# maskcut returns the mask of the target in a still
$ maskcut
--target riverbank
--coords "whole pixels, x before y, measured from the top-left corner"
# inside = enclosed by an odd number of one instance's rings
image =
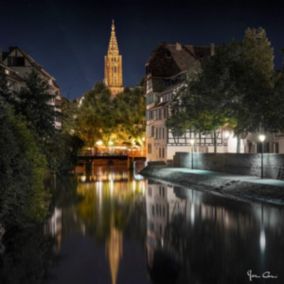
[[[189,187],[197,190],[206,191],[225,196],[231,198],[261,202],[263,202],[278,205],[284,205],[284,180],[268,179],[261,179],[257,177],[251,176],[237,175],[205,170],[193,170],[186,168],[181,168],[169,167],[158,165],[149,165],[141,171],[142,175],[148,178],[160,179],[183,187]]]

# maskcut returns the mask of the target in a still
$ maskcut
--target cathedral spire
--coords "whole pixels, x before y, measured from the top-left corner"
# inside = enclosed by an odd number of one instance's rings
[[[119,53],[119,50],[116,35],[116,30],[114,20],[112,20],[111,31],[110,41],[109,42],[107,54],[105,57],[105,76],[104,81],[106,85],[110,90],[112,95],[115,95],[123,91],[122,65],[122,57]]]
[[[119,55],[119,50],[116,36],[115,29],[115,25],[114,20],[112,20],[111,35],[109,43],[108,51],[108,55]]]

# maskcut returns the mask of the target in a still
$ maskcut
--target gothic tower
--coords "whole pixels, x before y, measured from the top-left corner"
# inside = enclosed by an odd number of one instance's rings
[[[123,85],[122,64],[122,57],[119,53],[118,45],[115,32],[115,28],[114,21],[112,21],[111,34],[111,35],[109,43],[107,55],[105,57],[105,76],[104,81],[106,85],[110,90],[112,95],[116,95],[124,90]]]

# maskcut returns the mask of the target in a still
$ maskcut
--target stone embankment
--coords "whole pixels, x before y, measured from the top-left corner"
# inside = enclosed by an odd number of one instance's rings
[[[180,168],[157,165],[149,165],[141,171],[142,175],[148,178],[157,179],[171,183],[179,186],[186,187],[198,190],[205,191],[231,198],[261,202],[263,202],[278,205],[284,205],[284,181],[273,179],[261,179],[257,177],[240,175],[229,174],[205,170],[193,170],[186,168]]]

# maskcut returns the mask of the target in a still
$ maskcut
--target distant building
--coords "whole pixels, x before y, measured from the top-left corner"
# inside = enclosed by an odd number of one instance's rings
[[[115,25],[113,20],[111,30],[111,35],[109,43],[107,55],[105,57],[105,68],[104,72],[105,76],[104,81],[106,86],[109,88],[112,95],[116,95],[119,93],[123,92],[124,89],[123,84],[123,76],[122,61],[122,57],[119,53],[119,50],[115,32]]]
[[[26,85],[25,84],[27,77],[32,71],[36,71],[39,75],[41,79],[45,81],[48,85],[49,89],[48,90],[51,97],[49,104],[53,106],[57,112],[62,112],[60,107],[62,100],[61,92],[59,87],[56,82],[55,78],[52,76],[40,65],[29,55],[21,49],[17,47],[10,47],[7,52],[2,52],[0,56],[0,72],[4,72],[6,74],[9,86],[13,90],[19,90]],[[62,126],[61,120],[56,116],[54,119],[54,126],[59,130]]]

